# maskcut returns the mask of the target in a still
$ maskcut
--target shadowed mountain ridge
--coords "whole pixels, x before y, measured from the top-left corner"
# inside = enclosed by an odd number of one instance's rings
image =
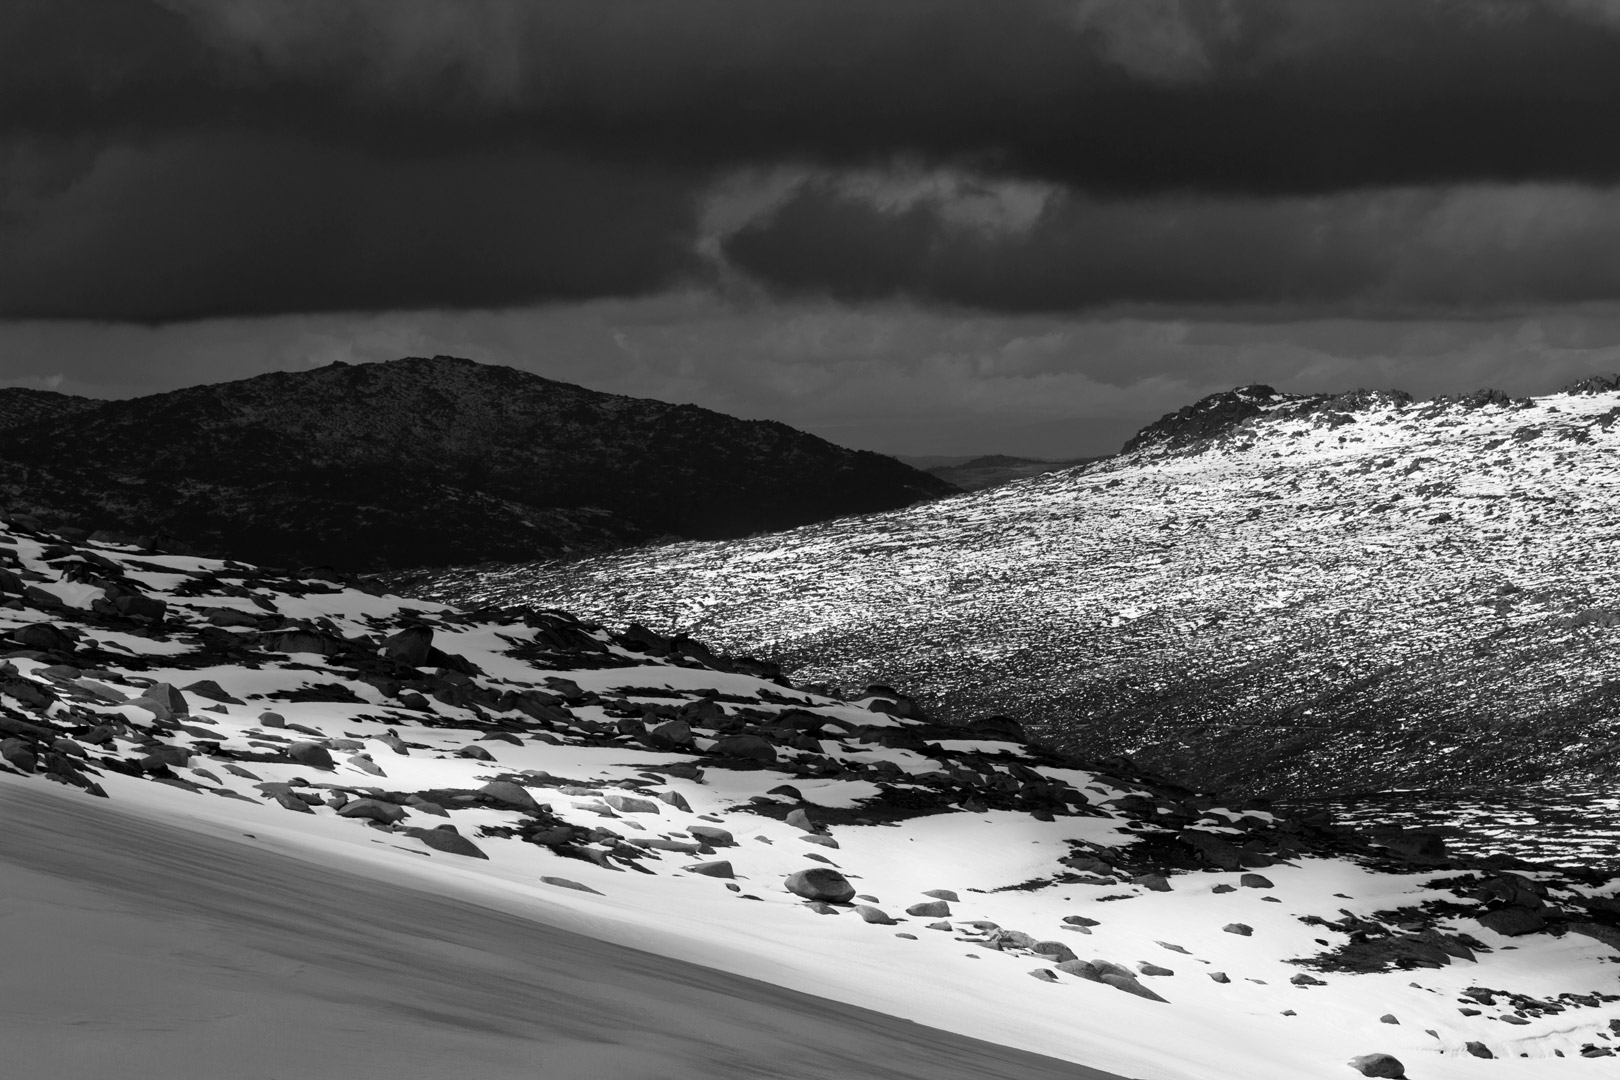
[[[508,368],[443,356],[285,372],[74,409],[37,407],[0,432],[0,502],[50,523],[175,534],[208,551],[276,565],[321,564],[364,570],[554,556],[671,536],[714,539],[794,526],[838,515],[891,509],[952,490],[949,485],[882,455],[845,449],[776,422],[741,420],[699,408],[601,393]]]

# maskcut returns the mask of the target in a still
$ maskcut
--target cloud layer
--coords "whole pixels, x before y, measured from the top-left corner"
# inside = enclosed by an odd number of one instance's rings
[[[994,310],[1088,310],[1123,303],[1275,306],[1278,311],[1558,303],[1620,294],[1610,243],[1620,141],[1605,137],[1620,95],[1620,7],[1600,0],[820,0],[18,0],[0,7],[0,316],[161,320],[277,312],[489,307],[644,294],[741,273],[770,289],[862,301],[893,295]],[[918,176],[947,177],[960,189],[1042,191],[1035,219],[963,224],[959,194],[880,205],[851,186],[875,175],[891,187]],[[794,177],[785,195],[716,233],[704,229],[703,209],[758,174]],[[1504,207],[1524,236],[1509,241],[1478,206]],[[1445,230],[1459,213],[1481,231]]]

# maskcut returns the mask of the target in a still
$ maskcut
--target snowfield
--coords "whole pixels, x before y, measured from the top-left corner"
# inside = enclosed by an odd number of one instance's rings
[[[0,631],[12,645],[0,674],[0,948],[0,1053],[18,1076],[516,1076],[1136,1077],[1145,1080],[1307,1080],[1348,1076],[1351,1057],[1388,1052],[1421,1079],[1609,1076],[1620,1026],[1618,883],[1577,869],[1444,859],[1419,837],[1364,838],[1171,784],[1118,760],[1067,758],[1025,743],[1014,724],[944,727],[886,687],[845,699],[793,686],[759,663],[716,656],[693,640],[608,631],[554,611],[457,609],[365,593],[330,580],[54,537],[17,520],[0,531]]]

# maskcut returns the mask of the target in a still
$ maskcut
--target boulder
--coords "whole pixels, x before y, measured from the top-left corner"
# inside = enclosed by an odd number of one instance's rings
[[[1386,1053],[1373,1053],[1355,1057],[1347,1063],[1365,1077],[1380,1078],[1387,1080],[1405,1080],[1404,1065],[1396,1058]]]
[[[1034,944],[1030,949],[1034,953],[1051,957],[1059,963],[1077,960],[1076,954],[1066,945],[1061,942],[1053,941],[1041,941]]]
[[[1476,917],[1478,922],[1487,928],[1505,936],[1518,936],[1542,930],[1548,925],[1548,920],[1538,912],[1527,907],[1511,906],[1496,910],[1484,912]]]
[[[15,768],[26,773],[33,773],[37,764],[37,758],[27,743],[21,739],[13,737],[0,740],[0,758],[2,758]]]
[[[406,666],[420,667],[428,663],[432,649],[433,632],[431,628],[424,626],[410,626],[385,639],[382,650],[384,656]]]
[[[855,910],[865,922],[874,924],[889,925],[896,921],[878,907],[867,904],[856,904]]]
[[[855,889],[840,872],[826,867],[815,867],[789,874],[784,880],[784,885],[787,890],[802,898],[837,903],[846,903],[854,897]]]
[[[406,815],[406,811],[395,804],[372,799],[358,799],[342,806],[337,812],[341,817],[367,819],[383,824],[391,824],[402,820]]]
[[[350,765],[367,773],[381,777],[386,777],[386,772],[374,762],[369,754],[361,753],[350,756],[347,760]]]
[[[1123,976],[1115,974],[1104,974],[1100,976],[1100,981],[1128,993],[1156,1002],[1168,1003],[1166,999],[1144,986],[1136,979],[1130,975]]]
[[[951,915],[951,908],[947,902],[939,900],[935,900],[914,904],[906,908],[906,913],[911,916],[933,918],[947,917]]]
[[[692,808],[683,795],[676,791],[666,790],[657,794],[657,798],[662,802],[684,812],[692,813]]]
[[[1090,981],[1101,982],[1101,976],[1096,967],[1089,962],[1077,959],[1071,959],[1056,964],[1056,970]]]
[[[1230,923],[1223,927],[1224,932],[1246,937],[1251,936],[1253,932],[1253,928],[1244,923]]]
[[[272,711],[265,711],[260,714],[258,718],[258,725],[269,728],[283,728],[287,727],[287,722],[284,716],[279,713]]]
[[[720,738],[715,747],[715,751],[725,756],[757,761],[762,763],[773,764],[777,761],[777,751],[771,743],[760,736],[748,734],[737,734]]]
[[[1275,888],[1273,882],[1264,876],[1256,873],[1244,873],[1239,880],[1240,886],[1248,888],[1267,889]]]
[[[473,858],[488,859],[487,854],[465,837],[461,836],[451,825],[443,825],[432,829],[414,828],[407,830],[409,834],[420,840],[429,847],[441,852]]]
[[[802,807],[789,812],[785,819],[786,823],[805,832],[812,833],[819,831],[816,825],[811,819],[808,814]]]
[[[647,738],[655,747],[671,749],[691,746],[693,742],[692,728],[685,720],[673,719],[650,729],[647,733]]]
[[[656,815],[660,813],[658,803],[652,800],[618,793],[608,793],[603,796],[604,801],[614,810],[622,814],[651,814]]]
[[[1131,878],[1130,882],[1152,891],[1168,892],[1172,888],[1167,877],[1162,873],[1150,872]]]
[[[734,846],[736,842],[732,834],[726,829],[710,826],[697,825],[686,828],[688,834],[701,841],[714,847],[725,847]]]
[[[291,743],[284,752],[291,758],[299,763],[315,768],[330,769],[335,767],[334,761],[326,747],[321,744],[305,741]]]
[[[127,593],[117,597],[111,601],[114,609],[120,614],[129,617],[157,623],[164,619],[167,608],[166,602],[160,599],[133,593]]]
[[[158,703],[168,709],[172,715],[179,716],[189,715],[190,711],[189,702],[180,690],[168,683],[160,682],[146,688],[140,698]]]
[[[729,860],[712,860],[688,865],[682,868],[686,871],[706,876],[730,879],[735,877],[733,867]]]
[[[245,703],[226,692],[215,680],[200,680],[187,685],[184,690],[203,698],[220,703],[240,705]]]
[[[540,807],[528,790],[515,782],[507,781],[494,781],[484,785],[477,791],[492,801],[504,807],[528,813],[540,813]]]
[[[60,628],[49,623],[41,622],[26,625],[11,631],[11,638],[25,648],[47,652],[71,652],[75,646],[73,639]]]

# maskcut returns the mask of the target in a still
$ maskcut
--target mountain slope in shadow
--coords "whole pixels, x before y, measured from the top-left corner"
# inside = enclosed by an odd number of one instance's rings
[[[845,449],[776,422],[741,420],[703,409],[602,393],[507,368],[443,356],[285,372],[133,399],[68,406],[53,399],[13,396],[0,414],[0,503],[49,523],[178,535],[204,551],[279,565],[328,564],[355,571],[555,556],[669,537],[716,539],[791,527],[841,515],[887,510],[954,490],[948,484],[879,454]]]

